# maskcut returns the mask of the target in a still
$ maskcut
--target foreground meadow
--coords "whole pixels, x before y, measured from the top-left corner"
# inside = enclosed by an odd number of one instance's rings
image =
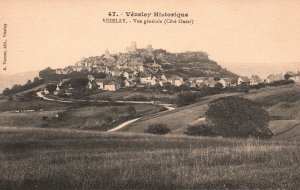
[[[117,133],[93,132],[65,129],[43,129],[0,127],[0,189],[297,189],[300,185],[300,149],[297,141],[276,140],[264,141],[253,139],[234,139],[174,136],[159,136],[129,133]]]

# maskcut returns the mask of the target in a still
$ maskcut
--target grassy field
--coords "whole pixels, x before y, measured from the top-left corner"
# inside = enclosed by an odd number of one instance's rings
[[[297,141],[274,140],[268,141],[263,141],[252,139],[232,139],[177,136],[159,136],[129,133],[107,133],[62,129],[58,130],[4,127],[0,127],[0,189],[297,189],[300,185],[300,147]]]
[[[32,112],[22,112],[18,113],[12,112],[0,112],[0,126],[42,127],[59,128],[75,128],[88,129],[103,130],[107,130],[111,128],[128,119],[128,117],[138,117],[159,112],[163,107],[161,106],[151,105],[133,105],[137,113],[133,115],[128,114],[128,109],[131,105],[114,105],[110,106],[106,105],[99,105],[91,106],[93,105],[78,106],[70,105],[63,107],[56,107],[56,109],[40,111]]]
[[[56,114],[63,111],[64,110],[50,110],[52,111],[34,112],[18,113],[4,112],[0,112],[0,126],[11,126],[30,127],[41,127],[43,124],[43,117],[49,117],[54,118]]]
[[[128,116],[127,112],[129,105],[115,106],[67,105],[59,104],[56,109],[47,109],[47,103],[42,101],[45,111],[39,112],[19,113],[1,112],[0,117],[0,189],[128,189],[297,189],[300,185],[300,124],[299,120],[300,86],[284,86],[250,91],[245,97],[265,104],[264,108],[270,113],[272,120],[269,125],[274,134],[273,138],[268,141],[253,139],[235,139],[216,137],[190,137],[182,134],[184,127],[189,123],[203,117],[209,101],[216,98],[238,94],[222,94],[204,98],[201,102],[164,113],[157,113],[162,107],[151,105],[134,105],[138,114],[148,116],[126,129],[128,132],[111,133],[74,129],[94,129],[102,125],[109,116],[114,120]],[[140,133],[146,128],[149,123],[167,123],[173,132],[164,136]],[[29,100],[21,106],[28,109],[32,107]],[[1,101],[0,104],[8,106],[7,101]],[[35,128],[43,124],[45,128]],[[55,118],[57,114],[62,113],[59,118]],[[99,130],[107,130],[106,127]]]
[[[174,134],[182,134],[188,123],[193,123],[200,118],[204,117],[209,101],[220,97],[236,95],[244,96],[244,97],[261,103],[264,107],[269,113],[271,117],[277,120],[299,120],[300,116],[300,86],[294,85],[288,85],[290,86],[269,87],[257,90],[253,90],[248,94],[231,93],[227,93],[211,96],[205,98],[201,101],[197,103],[171,111],[166,114],[157,115],[153,117],[150,116],[134,123],[128,126],[124,131],[142,132],[146,129],[148,125],[155,123],[164,123],[168,125],[171,130]],[[290,122],[293,124],[293,121]]]
[[[97,106],[87,106],[73,107],[63,112],[59,118],[50,119],[46,126],[46,127],[61,128],[71,128],[92,129],[106,131],[119,124],[133,117],[139,117],[159,112],[163,107],[161,106],[147,104],[147,105],[138,104],[134,105],[115,105],[109,106],[105,105]],[[136,114],[132,115],[128,112],[128,107],[134,107]]]
[[[66,104],[57,102],[53,102],[35,99],[36,100],[22,101],[15,100],[11,101],[5,100],[0,101],[0,111],[5,111],[24,110],[39,110],[41,109],[46,110],[50,110],[63,109],[68,107],[70,105]]]
[[[153,101],[153,100],[166,102],[167,103],[171,103],[175,101],[177,97],[177,96],[173,94],[174,95],[169,94],[165,94],[158,92],[136,92],[132,90],[121,90],[117,92],[103,92],[89,96],[93,100],[105,100],[109,99],[116,100],[134,100],[134,97],[141,97],[145,98],[145,101]]]

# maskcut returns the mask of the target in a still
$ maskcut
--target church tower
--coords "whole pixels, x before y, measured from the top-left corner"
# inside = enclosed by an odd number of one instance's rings
[[[136,41],[133,41],[131,47],[133,52],[134,50],[134,53],[137,49]]]
[[[105,58],[109,58],[110,57],[109,52],[109,51],[106,47],[105,52]]]

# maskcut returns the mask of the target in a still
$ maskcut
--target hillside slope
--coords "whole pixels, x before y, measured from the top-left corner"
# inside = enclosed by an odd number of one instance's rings
[[[253,90],[248,94],[239,94],[249,99],[265,104],[265,108],[270,114],[272,120],[269,125],[270,128],[275,130],[282,131],[289,128],[298,123],[300,116],[299,111],[300,91],[300,86],[294,85],[290,85],[288,86],[274,87],[270,87],[263,89],[257,90]],[[172,111],[160,115],[150,116],[137,122],[132,124],[123,130],[137,132],[142,132],[146,129],[149,124],[158,123],[164,123],[168,125],[172,132],[171,134],[182,134],[188,123],[192,123],[201,118],[204,117],[208,102],[214,99],[221,97],[227,96],[238,95],[238,94],[229,94],[222,94],[208,97],[197,103],[192,105],[176,109]],[[281,125],[279,126],[285,128],[279,129],[275,127],[279,124],[273,121],[278,121],[284,120],[286,125]],[[284,103],[289,105],[288,109],[278,109],[279,104],[280,105]],[[279,118],[278,113],[281,113]]]

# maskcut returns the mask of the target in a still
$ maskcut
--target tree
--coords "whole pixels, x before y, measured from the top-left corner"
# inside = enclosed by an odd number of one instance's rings
[[[9,95],[10,91],[10,89],[9,88],[5,88],[2,93],[4,95]]]
[[[52,93],[56,90],[57,86],[56,84],[51,83],[45,86],[46,90],[50,93]]]
[[[69,82],[70,82],[71,85],[74,89],[79,90],[85,89],[89,81],[86,77],[81,77],[83,78],[71,78]]]
[[[286,73],[284,76],[285,81],[286,80],[290,80],[288,79],[292,76],[290,74]]]
[[[214,77],[215,82],[216,81],[220,81],[222,79],[219,77]]]
[[[226,97],[217,99],[209,103],[209,107],[205,114],[208,125],[211,127],[213,132],[219,135],[226,137],[246,137],[251,136],[263,138],[271,138],[273,134],[267,126],[270,119],[267,111],[263,109],[256,103],[244,98],[238,97]]]
[[[27,85],[29,85],[33,82],[30,80],[28,80],[26,84]]]
[[[54,80],[56,79],[56,74],[54,70],[49,67],[45,69],[40,71],[39,73],[39,77],[43,79]]]
[[[106,74],[102,72],[98,73],[92,73],[93,76],[98,79],[98,78],[102,78],[102,79],[106,78]]]
[[[154,123],[156,124],[152,124],[148,125],[148,128],[143,132],[147,133],[158,134],[162,134],[160,135],[166,134],[170,132],[170,130],[166,124],[160,123]]]
[[[179,106],[183,106],[188,105],[196,101],[198,97],[198,94],[194,92],[184,92],[177,95],[177,105]]]
[[[11,90],[16,91],[17,91],[22,88],[22,85],[14,84],[11,89]]]
[[[241,91],[245,93],[249,93],[249,89],[250,89],[249,85],[246,83],[241,83],[240,87]]]
[[[219,82],[217,82],[214,87],[215,91],[218,93],[220,93],[221,92],[223,88],[223,84]]]
[[[40,80],[39,77],[34,77],[33,82],[34,80],[34,83],[38,82]]]

